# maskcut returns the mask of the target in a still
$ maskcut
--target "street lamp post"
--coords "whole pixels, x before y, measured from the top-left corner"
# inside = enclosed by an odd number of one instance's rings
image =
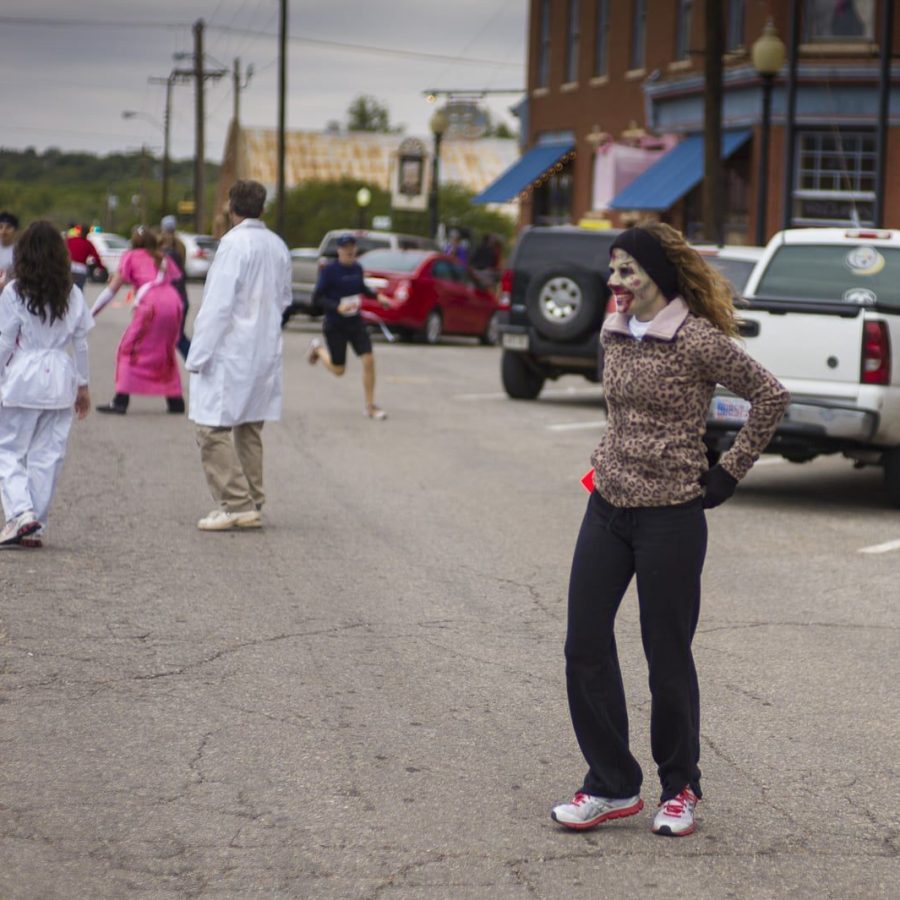
[[[785,62],[785,45],[778,36],[771,18],[764,27],[762,35],[754,42],[751,53],[753,65],[762,82],[762,113],[758,159],[757,182],[756,223],[755,242],[759,247],[766,243],[766,228],[768,185],[768,168],[771,116],[771,100],[774,78]]]
[[[163,131],[164,137],[164,148],[162,194],[162,214],[165,215],[168,199],[168,114],[165,127],[150,115],[132,110],[126,110],[121,113],[123,119],[142,118]],[[145,185],[146,145],[142,143],[141,150],[141,220],[146,221],[146,202]]]
[[[366,209],[369,205],[372,197],[371,192],[367,187],[363,186],[356,192],[356,202],[358,209],[358,228],[362,229],[366,228]]]
[[[434,139],[434,144],[432,164],[431,195],[431,226],[430,230],[432,238],[437,239],[439,227],[439,167],[441,142],[448,125],[448,119],[446,113],[439,108],[432,116],[429,123]]]

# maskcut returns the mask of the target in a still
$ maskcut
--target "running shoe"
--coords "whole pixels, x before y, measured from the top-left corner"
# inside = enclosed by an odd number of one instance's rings
[[[262,527],[262,519],[260,514],[256,509],[243,512],[231,512],[217,508],[198,521],[198,529],[206,531],[223,531],[237,529],[258,528]]]
[[[626,798],[606,798],[592,795],[579,791],[574,796],[571,801],[553,807],[551,814],[552,819],[565,827],[576,830],[584,830],[592,828],[608,820],[630,816],[639,813],[643,807],[643,801],[637,796]]]
[[[687,785],[679,794],[661,804],[659,809],[654,818],[652,829],[653,833],[664,836],[687,836],[695,830],[694,812],[699,799]]]
[[[0,532],[0,546],[10,546],[20,544],[22,539],[34,533],[41,527],[33,512],[28,510],[9,520]]]
[[[319,360],[319,356],[318,352],[322,345],[321,339],[317,338],[313,338],[310,343],[307,352],[307,360],[310,365],[315,365]]]

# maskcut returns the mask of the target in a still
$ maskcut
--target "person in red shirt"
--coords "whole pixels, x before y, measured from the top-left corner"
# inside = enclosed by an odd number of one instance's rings
[[[66,245],[70,257],[73,280],[79,289],[83,289],[85,283],[91,267],[99,262],[96,249],[85,236],[83,227],[73,224],[67,232]]]

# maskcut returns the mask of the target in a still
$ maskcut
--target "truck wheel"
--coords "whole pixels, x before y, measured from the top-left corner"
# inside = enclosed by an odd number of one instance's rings
[[[883,455],[884,477],[885,486],[889,501],[895,507],[900,508],[900,447],[886,451]]]
[[[539,333],[550,340],[572,340],[581,336],[602,323],[605,306],[605,287],[600,274],[573,266],[549,268],[532,276],[525,293],[525,303],[530,320]]]
[[[531,367],[524,355],[509,351],[503,351],[501,361],[501,376],[503,386],[510,399],[531,400],[538,396],[543,386],[545,379],[543,375]]]

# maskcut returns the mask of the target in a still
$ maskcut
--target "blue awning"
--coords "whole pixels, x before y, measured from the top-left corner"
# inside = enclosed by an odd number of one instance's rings
[[[616,209],[660,211],[668,209],[702,180],[704,172],[704,141],[702,135],[693,135],[683,140],[637,177],[613,198],[609,208]],[[726,160],[751,137],[752,133],[749,129],[723,131],[721,157]]]
[[[506,202],[512,199],[574,148],[572,141],[567,141],[534,146],[470,202],[481,204]]]

